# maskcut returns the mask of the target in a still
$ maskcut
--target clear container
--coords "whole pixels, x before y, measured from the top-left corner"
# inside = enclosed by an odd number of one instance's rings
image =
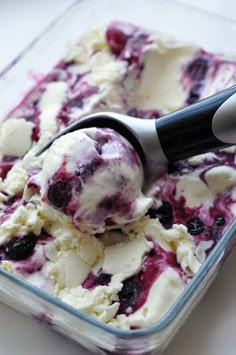
[[[104,25],[113,20],[129,21],[138,24],[151,30],[169,33],[185,41],[196,43],[213,52],[222,52],[236,59],[236,53],[232,53],[232,44],[236,37],[236,23],[217,16],[182,5],[172,1],[164,0],[138,0],[134,1],[120,0],[84,0],[74,3],[60,18],[55,21],[16,58],[0,75],[0,118],[4,117],[33,85],[31,72],[35,73],[46,74],[65,53],[65,47],[70,43],[75,42],[82,33],[98,25]],[[236,220],[234,221],[211,253],[202,267],[174,304],[158,323],[146,329],[128,331],[116,329],[102,323],[13,275],[0,269],[0,300],[12,307],[26,314],[31,315],[48,323],[57,331],[79,343],[90,351],[102,354],[156,354],[163,351],[175,333],[204,294],[214,279],[225,258],[235,243]]]

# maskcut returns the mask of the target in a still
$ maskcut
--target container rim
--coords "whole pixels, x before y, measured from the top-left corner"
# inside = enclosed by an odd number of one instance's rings
[[[74,0],[62,13],[57,16],[26,46],[4,67],[0,71],[0,79],[10,71],[21,59],[25,55],[52,29],[60,24],[60,21],[63,21],[65,17],[69,16],[77,6],[81,3],[85,2],[85,0]],[[192,6],[192,5],[182,3],[177,0],[145,0],[146,2],[153,3],[161,5],[166,5],[166,4],[174,6],[179,8],[188,9],[192,12],[196,14],[204,14],[209,16],[213,19],[214,18],[226,23],[231,23],[236,25],[236,20],[227,18],[227,17],[217,13],[211,13],[210,11]],[[92,0],[86,0],[91,2]]]
[[[67,312],[71,315],[84,321],[112,335],[124,338],[136,338],[149,336],[161,331],[174,321],[186,303],[190,300],[208,272],[218,260],[224,257],[227,249],[230,245],[232,239],[236,233],[236,220],[235,218],[218,243],[211,252],[204,263],[188,285],[175,302],[158,322],[153,325],[146,328],[133,330],[124,330],[110,326],[101,322],[95,318],[73,307],[50,294],[32,285],[26,281],[0,268],[0,275],[4,277],[4,278],[28,291],[47,302]],[[64,11],[45,27],[45,29],[38,35],[5,67],[0,72],[0,80],[4,80],[4,78],[25,55],[49,32],[56,26],[60,26],[60,22],[72,13],[75,7],[86,0],[76,0],[71,4],[69,5],[65,11]],[[180,3],[178,0],[156,0],[154,3],[164,5],[168,4],[180,8],[188,9],[192,12],[200,14],[203,13],[208,15],[211,17],[226,23],[232,22],[236,25],[236,21],[215,13],[211,13],[202,9],[198,9],[190,5]],[[145,0],[153,4],[154,0]]]

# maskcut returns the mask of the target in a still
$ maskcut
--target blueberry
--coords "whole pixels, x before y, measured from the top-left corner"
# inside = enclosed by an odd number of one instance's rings
[[[8,206],[12,206],[18,199],[20,197],[16,196],[13,196],[9,197],[7,201],[4,202],[4,204]]]
[[[50,203],[57,208],[65,208],[69,202],[72,196],[72,188],[70,182],[61,180],[57,180],[49,186],[47,196]]]
[[[111,275],[106,273],[101,273],[96,279],[96,283],[99,285],[108,285],[110,283],[111,279]]]
[[[101,154],[102,156],[102,145],[98,143],[95,145],[95,148],[100,156]]]
[[[197,217],[196,217],[189,220],[186,225],[189,233],[194,236],[203,233],[203,232],[205,228],[203,222]]]
[[[74,107],[81,108],[83,107],[83,98],[79,96],[79,97],[72,99],[68,102],[68,106],[70,107]]]
[[[106,198],[105,198],[100,202],[98,207],[102,209],[108,210],[109,211],[113,211],[117,209],[118,207],[118,203],[116,195],[111,195],[113,196],[110,196]]]
[[[209,66],[207,60],[204,58],[197,58],[189,64],[186,71],[192,80],[197,81],[199,81],[204,79],[207,73]]]
[[[215,221],[215,225],[219,227],[223,227],[225,224],[225,217],[222,215],[218,215],[217,217],[216,215]]]
[[[225,217],[223,215],[219,215],[217,216],[216,216],[215,220],[211,228],[211,238],[216,241],[220,241],[219,240],[222,236],[222,231],[225,224]]]
[[[196,83],[196,85],[195,83],[190,91],[189,96],[186,102],[189,104],[192,104],[198,100],[199,100],[200,96],[200,92],[199,92],[201,88],[201,84],[200,83]]]
[[[137,276],[133,276],[123,281],[123,289],[118,293],[120,304],[119,313],[125,313],[125,312],[129,306],[130,307],[134,306],[139,296],[141,291],[141,287],[138,279]]]
[[[15,159],[19,159],[15,156],[11,155],[4,155],[2,158],[3,161],[6,162],[11,162],[17,160]]]
[[[173,210],[171,204],[167,201],[162,201],[162,205],[157,209],[152,209],[154,208],[149,209],[148,214],[150,217],[151,218],[158,218],[162,225],[167,228],[170,228],[172,224],[173,220]]]
[[[149,257],[154,257],[158,254],[157,253],[155,248],[152,248],[149,253],[149,255],[148,253]]]
[[[36,242],[36,236],[32,233],[31,233],[21,238],[16,238],[7,243],[4,248],[4,251],[7,259],[12,260],[21,261],[19,260],[24,260],[30,257],[33,253]]]
[[[102,163],[102,159],[100,158],[98,159],[93,159],[92,161],[85,164],[82,164],[78,166],[76,173],[76,175],[81,177],[84,181],[87,178],[91,177],[101,165]]]

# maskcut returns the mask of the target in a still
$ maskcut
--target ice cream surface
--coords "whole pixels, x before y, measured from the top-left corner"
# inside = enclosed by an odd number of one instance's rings
[[[234,218],[236,213],[236,190],[235,147],[197,156],[168,166],[168,173],[155,180],[148,191],[142,192],[141,188],[144,178],[140,160],[129,143],[114,131],[95,128],[72,133],[57,140],[48,152],[36,158],[35,153],[59,131],[87,114],[100,111],[114,111],[145,119],[157,118],[219,91],[236,83],[236,62],[219,54],[212,54],[194,45],[187,44],[166,35],[149,32],[131,24],[115,22],[104,28],[96,29],[87,34],[71,47],[66,55],[23,99],[4,119],[0,129],[0,209],[0,251],[1,267],[59,298],[63,301],[109,325],[124,329],[135,329],[149,326],[157,322],[175,302],[197,272]]]

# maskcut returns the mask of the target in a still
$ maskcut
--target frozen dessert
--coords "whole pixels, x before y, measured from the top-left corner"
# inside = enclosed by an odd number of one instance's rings
[[[134,148],[127,140],[114,131],[107,129],[88,128],[67,134],[54,142],[43,162],[41,177],[41,195],[43,200],[54,208],[71,217],[74,225],[82,232],[93,234],[104,232],[106,227],[115,228],[139,219],[148,211],[152,204],[152,199],[143,195],[141,191],[143,184],[144,176],[142,164],[138,155]]]
[[[87,114],[100,111],[115,111],[146,119],[156,118],[192,103],[236,83],[236,62],[219,54],[213,54],[196,46],[184,43],[172,37],[158,33],[151,33],[128,23],[113,22],[105,28],[96,29],[88,33],[69,49],[66,55],[23,99],[5,118],[0,128],[0,244],[1,268],[14,274],[106,324],[123,329],[134,329],[147,327],[159,321],[188,285],[235,217],[236,211],[236,186],[235,147],[196,156],[169,166],[168,172],[157,179],[146,190],[142,188],[144,178],[141,163],[132,146],[113,130],[95,128],[72,133],[58,139],[47,152],[38,157],[34,154],[59,131]]]

